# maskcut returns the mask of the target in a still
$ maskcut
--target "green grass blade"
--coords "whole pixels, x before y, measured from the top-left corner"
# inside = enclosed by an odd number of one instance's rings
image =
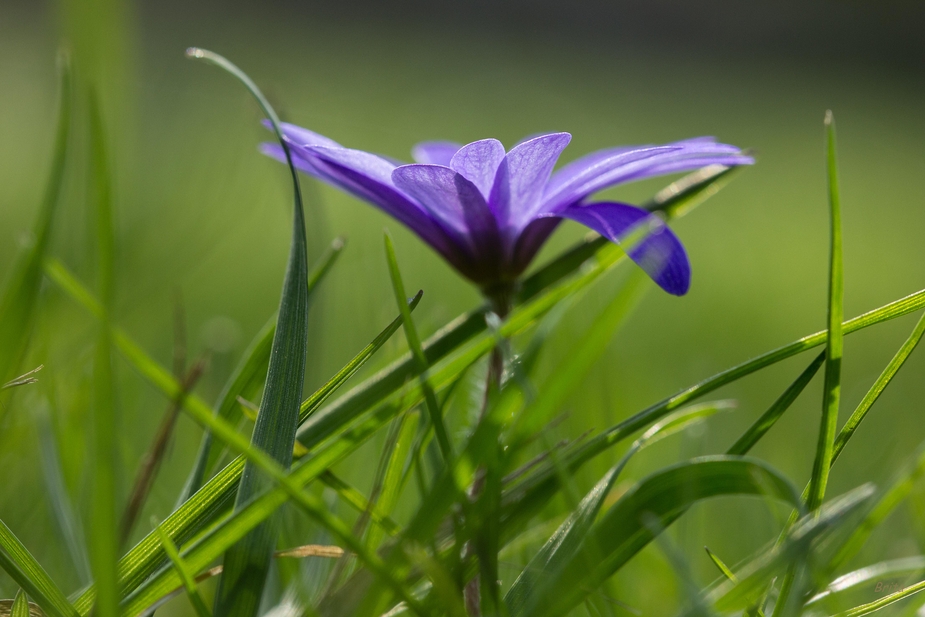
[[[748,430],[727,450],[727,454],[734,455],[742,455],[748,452],[771,428],[789,408],[802,392],[818,371],[825,359],[825,354],[821,353],[810,364],[758,420],[750,426]]]
[[[924,590],[925,590],[925,580],[907,587],[897,592],[888,595],[875,601],[862,605],[853,608],[838,614],[836,617],[861,617],[875,612],[890,605],[905,599]]]
[[[176,546],[160,525],[154,524],[155,528],[159,535],[160,540],[165,551],[173,566],[180,578],[187,595],[198,617],[210,617],[211,613],[200,595],[193,573],[189,571]]]
[[[878,498],[876,503],[864,517],[855,527],[851,534],[831,559],[828,567],[832,572],[857,554],[866,542],[873,530],[881,524],[909,494],[915,485],[925,474],[925,445],[919,448],[918,459],[914,465],[902,472]]]
[[[397,261],[391,236],[386,231],[384,238],[386,257],[393,289],[403,319],[405,336],[413,357],[416,361],[419,378],[425,397],[425,403],[443,459],[444,463],[452,458],[453,450],[441,413],[440,405],[428,380],[429,365],[414,323],[407,305],[407,298]]]
[[[42,279],[42,267],[48,248],[63,180],[70,131],[72,95],[71,90],[71,69],[67,56],[61,54],[59,62],[60,79],[57,127],[50,170],[34,231],[33,244],[18,258],[0,296],[0,383],[4,383],[15,376],[26,350],[36,312],[36,305]]]
[[[632,557],[653,540],[653,533],[643,522],[642,515],[649,512],[664,528],[676,519],[678,510],[707,498],[723,495],[765,495],[771,490],[770,496],[796,506],[801,504],[798,492],[787,479],[761,461],[739,457],[713,456],[693,460],[669,467],[652,474],[622,496],[591,529],[587,536],[586,543],[596,551],[597,558],[590,560],[579,554],[551,581],[530,598],[531,602],[522,614],[540,617],[563,614],[580,603]]]
[[[10,612],[10,617],[29,617],[30,612],[28,600],[22,590],[18,590],[13,602]]]
[[[403,473],[405,464],[410,454],[417,426],[416,415],[404,413],[397,420],[396,436],[393,449],[388,454],[388,458],[383,476],[381,492],[377,504],[380,511],[387,515],[391,515],[399,500],[403,483]],[[382,529],[374,527],[369,530],[367,538],[367,545],[372,550],[377,550],[382,539]]]
[[[832,500],[813,513],[807,514],[788,530],[782,542],[773,544],[770,549],[761,553],[758,557],[739,569],[737,582],[727,581],[719,585],[709,593],[708,597],[717,610],[727,612],[746,609],[754,604],[764,593],[769,582],[791,563],[801,560],[842,526],[851,522],[853,514],[866,504],[874,491],[872,485],[864,485]],[[800,497],[798,504],[804,503]]]
[[[238,396],[249,398],[264,381],[272,343],[276,328],[275,314],[257,334],[243,355],[219,396],[216,413],[232,423],[236,422],[240,416],[237,400]],[[215,444],[210,433],[205,432],[195,464],[178,502],[183,502],[199,489],[209,473],[215,466],[222,450]],[[337,237],[308,274],[308,296],[310,300],[313,292],[336,262],[344,247],[344,240]]]
[[[892,380],[919,343],[925,333],[925,315],[923,315],[917,323],[913,331],[888,364],[843,426],[835,441],[832,458],[832,464],[836,460],[873,405]]]
[[[93,366],[92,431],[93,454],[92,458],[93,482],[89,536],[90,557],[97,593],[95,613],[98,617],[115,617],[118,613],[117,563],[119,548],[116,494],[117,482],[115,472],[117,468],[118,420],[113,392],[113,376],[110,323],[114,297],[115,234],[113,224],[113,201],[107,144],[102,114],[96,94],[91,90],[89,104],[92,183],[95,203],[97,284],[102,308],[102,319],[97,340]]]
[[[51,617],[78,617],[78,613],[65,596],[27,549],[4,523],[0,520],[0,567]]]
[[[680,410],[655,425],[636,441],[622,458],[585,496],[577,508],[546,542],[530,561],[514,582],[505,596],[505,602],[513,616],[528,614],[527,609],[536,594],[559,575],[563,569],[584,548],[584,542],[605,500],[619,475],[633,456],[645,447],[673,433],[677,432],[718,412],[733,407],[727,400],[714,403],[694,406]]]
[[[828,316],[828,328],[823,409],[819,437],[807,505],[811,511],[817,509],[824,498],[833,456],[840,398],[841,365],[843,344],[843,269],[840,200],[838,184],[834,120],[829,110],[825,117],[826,133],[828,184],[830,207],[831,233]]]
[[[729,567],[712,551],[707,546],[703,546],[708,556],[723,576],[728,580],[732,581],[733,583],[738,582],[738,579]]]
[[[227,59],[206,50],[189,49],[187,55],[215,64],[240,81],[255,98],[272,124],[278,140],[285,153],[292,177],[294,201],[291,245],[278,313],[277,326],[272,345],[264,394],[252,437],[252,444],[266,452],[285,469],[291,464],[301,401],[307,351],[308,324],[307,255],[303,206],[299,181],[287,144],[283,138],[277,115],[253,81]],[[218,617],[252,617],[257,612],[276,539],[276,526],[271,518],[227,551],[215,603],[215,612]],[[268,479],[260,474],[254,464],[247,464],[244,469],[238,490],[235,507],[239,509],[269,486]]]
[[[569,453],[565,462],[572,473],[589,461],[638,431],[656,422],[670,412],[719,388],[776,363],[818,346],[826,342],[826,330],[802,338],[719,373],[641,411],[582,444]],[[557,490],[554,470],[545,465],[529,475],[506,491],[505,502],[509,518],[517,520],[528,518]],[[845,335],[910,313],[925,307],[925,290],[915,293],[844,322],[843,326]]]
[[[166,518],[162,524],[176,543],[181,544],[189,540],[219,513],[226,509],[236,494],[237,484],[244,466],[244,457],[238,457],[207,482],[191,499]],[[402,318],[398,316],[331,379],[303,402],[301,413],[302,418],[308,417],[335,391],[364,365],[402,325]],[[133,548],[120,562],[120,586],[124,594],[130,592],[159,567],[165,557],[155,532],[152,531]],[[165,370],[152,361],[138,363],[151,378],[162,378],[162,383],[169,384],[174,378]],[[196,417],[213,415],[212,410],[202,401],[191,396],[184,402]],[[94,594],[92,589],[83,593],[77,601],[77,607],[83,615],[89,610]],[[410,303],[412,309],[416,308],[420,299],[419,294]]]
[[[192,571],[204,569],[219,555],[266,521],[282,503],[290,500],[352,551],[399,597],[420,613],[418,603],[380,559],[377,555],[367,550],[360,539],[354,537],[348,525],[334,515],[319,497],[302,490],[302,486],[328,468],[333,461],[319,456],[308,457],[305,465],[298,467],[290,474],[265,452],[256,448],[224,421],[210,414],[200,415],[191,411],[193,418],[212,430],[215,436],[243,455],[261,471],[274,481],[280,491],[273,489],[250,501],[196,544],[184,557]],[[166,594],[178,584],[177,575],[169,572],[162,576],[156,576],[149,580],[127,599],[122,608],[124,616],[132,617],[145,611],[157,599]],[[357,446],[362,439],[351,440],[346,437],[333,444],[332,450],[349,451],[352,443]],[[373,430],[383,425],[387,419],[379,418]],[[370,427],[365,427],[368,436]]]

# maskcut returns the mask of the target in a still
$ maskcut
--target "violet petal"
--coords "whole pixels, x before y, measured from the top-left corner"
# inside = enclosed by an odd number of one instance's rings
[[[499,168],[490,196],[489,202],[506,234],[518,233],[535,217],[545,186],[559,156],[572,138],[569,133],[553,133],[530,139],[516,146],[506,155]]]
[[[673,295],[684,295],[689,289],[691,278],[691,268],[685,249],[677,237],[659,217],[637,207],[613,202],[600,202],[581,206],[573,206],[560,211],[559,216],[576,221],[596,231],[613,242],[623,246],[629,257],[643,269],[661,288]]]

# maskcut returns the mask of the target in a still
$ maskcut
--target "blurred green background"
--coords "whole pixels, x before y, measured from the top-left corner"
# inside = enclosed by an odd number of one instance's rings
[[[510,146],[529,133],[563,130],[574,135],[562,161],[611,145],[662,142],[705,134],[758,151],[758,164],[676,226],[694,265],[691,294],[678,300],[653,288],[564,412],[567,420],[550,433],[556,440],[607,426],[699,379],[824,326],[828,238],[822,131],[823,112],[830,107],[837,117],[843,198],[847,317],[925,288],[925,41],[925,10],[920,2],[605,2],[301,3],[142,2],[86,20],[64,17],[82,13],[81,5],[1,1],[0,6],[0,276],[4,276],[32,226],[49,164],[55,117],[57,47],[97,29],[111,36],[108,80],[117,223],[117,322],[167,366],[171,362],[175,297],[180,296],[187,315],[191,358],[209,352],[210,366],[197,391],[212,401],[248,341],[276,308],[288,245],[290,196],[284,167],[259,155],[255,146],[266,137],[256,106],[228,76],[183,58],[186,46],[208,47],[233,59],[263,87],[285,118],[352,146],[406,159],[413,143],[430,138],[468,141],[493,136]],[[39,385],[16,393],[0,414],[0,515],[67,590],[79,585],[44,496],[38,426],[51,416],[69,491],[84,508],[90,483],[84,470],[89,374],[94,322],[50,284],[29,362],[46,364]],[[382,227],[392,230],[407,286],[426,291],[415,317],[426,334],[478,303],[478,294],[413,236],[376,210],[332,189],[307,182],[310,248],[315,256],[338,234],[348,237],[347,249],[313,303],[307,391],[322,383],[396,314],[382,250]],[[925,359],[918,352],[894,381],[839,462],[830,482],[832,495],[869,480],[883,485],[925,440]],[[811,358],[807,354],[740,382],[713,397],[738,399],[739,410],[656,446],[633,463],[627,479],[693,455],[720,452],[776,398]],[[674,528],[698,579],[705,584],[716,574],[700,547],[705,543],[733,564],[774,536],[777,524],[761,503],[737,500],[698,507]],[[126,491],[168,402],[121,362],[116,394],[121,421],[122,485]],[[809,478],[821,404],[819,378],[755,451],[802,484]],[[914,325],[909,317],[852,335],[846,340],[842,416],[848,415]],[[54,237],[55,253],[88,282],[94,277],[81,146],[70,157],[66,191]],[[679,590],[659,550],[650,547],[614,580],[610,594],[649,615],[667,614],[678,602]],[[182,417],[174,443],[138,530],[170,511],[198,445],[200,429]],[[626,276],[626,265],[600,281],[569,314],[546,353],[543,371],[549,371]],[[855,563],[921,553],[925,521],[901,509]],[[610,190],[607,196],[639,204],[666,183],[660,179]],[[376,452],[371,446],[340,471],[367,487]],[[584,229],[566,223],[537,260],[538,264],[582,236]],[[616,459],[616,451],[581,473],[583,490]],[[396,336],[372,364],[380,367],[406,349]],[[0,597],[12,597],[14,585],[0,575]],[[303,544],[315,540],[309,525],[294,535]],[[169,609],[183,615],[186,605],[177,601]],[[546,515],[561,516],[562,503]]]

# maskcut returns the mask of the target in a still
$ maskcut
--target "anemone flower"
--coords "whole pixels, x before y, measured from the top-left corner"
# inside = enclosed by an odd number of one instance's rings
[[[347,148],[326,137],[295,125],[283,124],[283,131],[297,168],[374,205],[407,226],[485,294],[504,313],[519,278],[563,218],[575,221],[624,246],[629,257],[669,294],[684,295],[690,287],[691,267],[682,243],[660,217],[632,205],[608,201],[589,201],[593,194],[610,186],[660,175],[689,171],[713,164],[730,166],[754,163],[737,147],[716,142],[713,138],[698,138],[656,146],[615,147],[588,154],[553,171],[559,156],[572,138],[568,133],[550,133],[526,139],[507,151],[497,139],[484,139],[464,145],[439,141],[420,143],[411,150],[415,163],[406,164],[368,152]],[[261,151],[285,162],[281,146],[264,143]]]

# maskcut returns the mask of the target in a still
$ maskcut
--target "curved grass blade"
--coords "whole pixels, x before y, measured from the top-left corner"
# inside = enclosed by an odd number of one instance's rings
[[[843,344],[842,322],[843,318],[843,270],[840,201],[838,185],[834,121],[831,111],[827,111],[825,119],[827,151],[827,164],[831,230],[828,317],[828,334],[826,346],[826,362],[823,409],[820,431],[807,505],[810,510],[817,509],[824,498],[833,456],[840,398],[841,364]]]
[[[57,125],[51,165],[34,230],[33,244],[21,254],[16,262],[0,296],[0,383],[5,383],[14,377],[25,354],[36,311],[36,306],[42,279],[42,267],[48,248],[63,180],[70,132],[72,93],[70,61],[64,53],[59,58],[59,93]]]
[[[428,381],[428,372],[429,366],[416,329],[407,306],[407,298],[397,261],[391,236],[386,231],[384,238],[386,257],[393,289],[402,316],[406,338],[413,357],[416,361],[420,384],[425,396],[425,403],[443,459],[445,463],[453,457],[453,449],[441,415],[441,410],[433,390]]]
[[[189,57],[202,59],[221,68],[241,82],[257,101],[270,121],[284,151],[292,177],[294,200],[291,247],[278,311],[277,326],[271,349],[267,377],[260,411],[253,431],[251,444],[267,452],[283,468],[290,467],[298,422],[307,353],[308,321],[307,252],[303,206],[299,180],[287,145],[283,139],[278,117],[257,86],[237,67],[222,56],[206,50],[191,48],[186,52]],[[215,602],[215,612],[218,617],[253,617],[257,612],[276,539],[276,522],[271,518],[226,552],[224,567]],[[235,507],[239,509],[269,486],[269,481],[252,463],[246,465],[239,484]]]
[[[78,617],[78,613],[65,596],[27,549],[4,523],[0,520],[0,567],[31,597],[35,600],[50,617]]]
[[[761,461],[739,457],[713,456],[696,459],[666,468],[646,478],[621,497],[588,532],[586,542],[589,552],[577,555],[562,568],[561,572],[531,596],[529,605],[520,613],[538,617],[563,614],[583,601],[585,597],[655,538],[642,517],[648,512],[663,528],[677,518],[676,513],[701,500],[722,495],[767,495],[798,507],[801,503],[797,491],[787,479]]]
[[[730,401],[720,401],[714,404],[709,403],[679,410],[653,426],[635,441],[618,463],[584,497],[578,507],[547,541],[525,567],[506,594],[504,600],[512,616],[530,614],[528,610],[532,598],[551,581],[561,574],[562,569],[581,551],[585,550],[584,543],[589,531],[614,483],[631,458],[643,448],[673,433],[677,432],[718,412],[735,407]]]
[[[162,545],[174,568],[180,577],[184,588],[192,606],[199,617],[210,617],[211,613],[202,598],[198,590],[194,575],[190,572],[182,559],[176,546],[160,525],[154,523],[154,526],[157,531]]]
[[[276,328],[276,316],[274,315],[257,334],[243,355],[219,396],[216,412],[219,416],[233,423],[239,419],[237,399],[240,395],[248,399],[264,381],[272,343]],[[215,444],[209,432],[204,433],[197,459],[178,501],[178,505],[187,499],[201,487],[208,474],[215,467],[222,450]],[[308,296],[310,300],[314,290],[331,269],[341,253],[345,244],[343,238],[336,238],[309,273],[308,280]]]

